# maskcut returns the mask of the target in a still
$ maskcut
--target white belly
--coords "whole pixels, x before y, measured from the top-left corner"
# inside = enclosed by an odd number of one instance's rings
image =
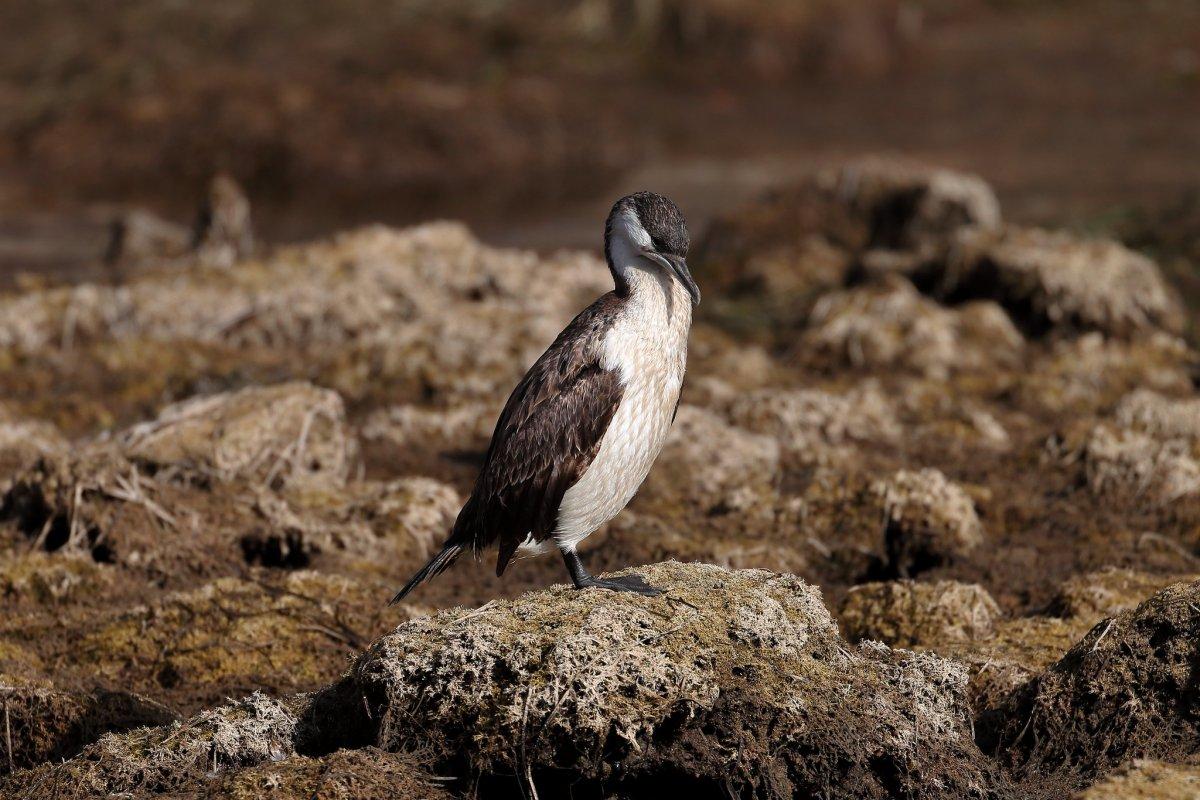
[[[554,539],[559,546],[569,550],[622,510],[634,496],[663,447],[679,399],[686,363],[687,334],[691,319],[691,306],[686,294],[674,283],[665,293],[657,287],[632,298],[626,311],[605,337],[601,364],[618,372],[624,389],[621,400],[594,459],[577,483],[564,494],[559,510]]]

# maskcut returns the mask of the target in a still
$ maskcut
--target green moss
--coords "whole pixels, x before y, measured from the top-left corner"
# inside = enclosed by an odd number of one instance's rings
[[[294,573],[282,582],[259,583],[223,577],[197,590],[171,595],[154,605],[121,612],[94,625],[71,647],[70,662],[102,679],[148,693],[185,689],[189,694],[215,698],[250,687],[270,686],[281,692],[313,689],[344,671],[350,656],[386,624],[380,592],[351,581],[312,573]]]

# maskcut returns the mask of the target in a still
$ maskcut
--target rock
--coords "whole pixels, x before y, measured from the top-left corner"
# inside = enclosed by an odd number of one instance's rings
[[[1019,416],[1004,414],[1004,422],[980,403],[949,392],[943,382],[924,382],[909,386],[904,392],[902,409],[906,417],[911,417],[914,421],[910,435],[915,440],[941,440],[954,447],[967,446],[993,452],[1003,452],[1012,450],[1013,438],[1009,432],[1009,424],[1020,431],[1028,421]],[[978,373],[983,380],[988,380],[990,376]]]
[[[1093,495],[1108,501],[1135,501],[1166,505],[1200,492],[1200,466],[1189,444],[1183,440],[1160,441],[1144,434],[1110,427],[1102,424],[1094,428],[1084,443],[1078,457],[1082,460],[1086,484]]]
[[[1179,301],[1153,261],[1113,241],[1078,238],[1068,233],[1010,227],[997,234],[974,231],[960,235],[943,273],[930,281],[938,295],[957,301],[967,298],[988,298],[999,302],[1033,333],[1092,331],[1126,337],[1162,330],[1179,334],[1185,321]]]
[[[64,456],[68,448],[68,443],[55,426],[45,421],[15,418],[0,407],[0,494],[8,490],[13,476],[41,458],[52,458]]]
[[[1124,427],[1147,434],[1159,440],[1183,439],[1200,446],[1200,398],[1193,397],[1181,398],[1168,398],[1147,389],[1139,389],[1122,398],[1113,415],[1117,422]]]
[[[731,426],[715,413],[691,405],[681,405],[663,450],[639,495],[640,504],[664,504],[671,509],[690,508],[703,512],[738,509],[755,501],[755,497],[771,494],[780,472],[780,446],[775,439]]]
[[[172,467],[211,476],[219,480],[248,479],[275,487],[287,484],[316,483],[344,484],[354,453],[354,444],[346,427],[344,405],[337,393],[301,382],[267,387],[253,387],[234,392],[194,398],[166,407],[154,421],[132,427],[119,438],[128,458],[159,470]]]
[[[1134,389],[1144,388],[1167,393],[1185,393],[1193,389],[1187,361],[1192,358],[1185,343],[1176,337],[1161,333],[1146,334],[1133,341],[1114,340],[1099,333],[1090,333],[1068,340],[1053,342],[1049,349],[1032,355],[1032,363],[1020,375],[1013,388],[1023,404],[1055,414],[1078,415],[1106,410]]]
[[[170,407],[157,419],[114,437],[84,443],[53,458],[41,458],[14,476],[0,500],[0,522],[12,521],[11,530],[40,550],[89,555],[95,562],[114,563],[171,584],[189,575],[227,574],[247,563],[292,569],[311,566],[317,558],[401,566],[425,559],[433,542],[441,542],[461,504],[455,489],[430,478],[403,478],[392,482],[346,481],[356,445],[346,426],[342,403],[336,393],[297,383],[200,398]]]
[[[362,437],[369,441],[383,442],[398,449],[409,448],[486,447],[501,409],[486,403],[470,403],[447,409],[430,409],[410,404],[398,405],[372,412],[363,424]]]
[[[389,751],[430,753],[434,771],[520,775],[549,796],[569,784],[578,792],[603,780],[606,792],[624,795],[623,788],[667,773],[685,778],[693,789],[781,797],[834,792],[865,797],[918,791],[928,797],[1001,796],[1004,780],[980,759],[970,734],[962,668],[934,656],[895,652],[877,644],[847,649],[815,589],[793,577],[668,562],[641,569],[649,582],[667,589],[666,599],[556,588],[472,610],[453,610],[410,622],[376,642],[356,663],[340,692],[350,710],[365,702],[363,722],[378,721],[374,743]]]
[[[1087,486],[1096,497],[1110,502],[1129,503],[1135,506],[1167,506],[1186,497],[1200,495],[1200,423],[1194,419],[1200,408],[1196,401],[1188,399],[1172,400],[1144,388],[1124,396],[1118,404],[1112,422],[1102,422],[1088,429],[1083,424],[1065,429],[1048,443],[1048,454],[1066,463],[1079,463]]]
[[[247,561],[267,566],[291,568],[307,567],[316,556],[339,556],[342,563],[366,560],[395,569],[398,565],[425,563],[435,545],[441,545],[463,503],[458,493],[448,485],[429,478],[411,477],[384,482],[374,481],[355,482],[344,487],[324,487],[281,495],[259,490],[252,503],[260,522],[244,533],[239,540]]]
[[[875,482],[872,489],[882,506],[885,530],[885,542],[890,568],[902,576],[911,575],[935,565],[952,561],[968,553],[984,541],[983,529],[971,498],[962,488],[950,481],[939,470],[927,468],[919,471],[901,470],[887,479]]]
[[[1098,778],[1130,758],[1181,759],[1200,750],[1200,721],[1192,711],[1195,692],[1195,665],[1200,662],[1200,582],[1173,584],[1131,610],[1097,624],[1065,656],[1011,696],[980,731],[980,742],[1024,774],[1060,774],[1079,784]]]
[[[760,344],[746,344],[700,320],[694,323],[689,341],[688,362],[688,380],[685,380],[683,402],[713,408],[714,404],[703,400],[708,391],[699,384],[712,383],[722,384],[734,393],[764,388],[787,380],[787,370],[781,370],[773,354]]]
[[[208,193],[199,211],[194,229],[191,247],[198,261],[205,266],[227,268],[252,254],[254,249],[254,236],[251,221],[251,205],[243,190],[233,178],[223,173],[214,177],[210,184]]]
[[[965,665],[969,677],[967,696],[976,716],[991,713],[1016,691],[1065,654],[1093,624],[1087,619],[1031,616],[1005,619],[992,597],[981,586],[949,581],[925,582],[895,581],[864,584],[851,588],[842,601],[838,617],[849,640],[874,639],[894,646],[932,652]]]
[[[849,367],[867,370],[907,369],[932,378],[944,379],[956,371],[989,371],[1016,366],[1025,342],[1002,309],[990,302],[971,303],[951,311],[921,296],[907,280],[896,278],[881,284],[826,294],[817,302],[809,318],[808,328],[797,345],[797,355],[825,368]]]
[[[603,262],[590,255],[566,252],[542,259],[532,252],[486,248],[460,224],[436,223],[400,231],[375,226],[302,247],[281,248],[265,259],[243,261],[237,270],[157,271],[117,287],[93,285],[38,290],[0,300],[0,347],[22,356],[77,353],[57,368],[59,379],[85,398],[97,370],[95,350],[124,352],[131,363],[117,372],[126,384],[151,355],[160,360],[143,378],[151,387],[145,401],[184,385],[226,384],[249,365],[258,365],[264,383],[279,374],[320,380],[354,401],[370,395],[391,404],[404,401],[449,407],[475,402],[500,403],[515,381],[582,306],[612,286]]]
[[[187,228],[159,217],[151,212],[140,209],[134,209],[116,216],[110,227],[109,242],[103,259],[111,266],[140,265],[177,259],[186,254],[190,246],[191,235]]]
[[[1075,800],[1193,800],[1200,795],[1200,762],[1194,759],[1184,764],[1170,764],[1152,760],[1136,759],[1075,796]]]
[[[869,252],[897,252],[905,262],[920,263],[934,251],[944,250],[951,234],[962,228],[990,230],[1000,225],[1000,209],[994,194],[985,182],[972,175],[879,159],[867,159],[820,172],[793,186],[776,189],[733,214],[715,220],[698,247],[695,259],[701,274],[718,292],[740,294],[755,291],[786,298],[810,296],[843,284],[855,259]]]
[[[320,757],[295,756],[238,770],[229,770],[220,777],[208,779],[201,784],[212,796],[234,800],[258,800],[265,796],[282,800],[381,800],[385,798],[404,798],[414,800],[450,800],[458,796],[440,787],[447,780],[430,777],[413,757],[368,747],[358,750],[342,750]]]
[[[54,761],[74,755],[85,745],[108,733],[125,731],[141,727],[167,724],[177,717],[166,707],[140,696],[121,691],[68,692],[56,689],[51,684],[15,682],[0,672],[0,722],[4,727],[3,743],[5,752],[0,761],[0,776],[47,761]]]
[[[1159,575],[1113,567],[1109,567],[1102,570],[1072,577],[1061,585],[1051,604],[1054,613],[1065,618],[1081,621],[1089,627],[1104,618],[1117,615],[1134,608],[1154,594],[1173,584],[1185,581],[1190,582],[1200,579],[1200,575],[1175,574],[1171,575]]]
[[[86,554],[99,563],[113,560],[113,544],[110,524],[117,512],[115,506],[127,503],[138,506],[145,513],[167,519],[172,517],[143,488],[142,479],[113,443],[101,441],[37,460],[14,476],[0,502],[0,522],[9,522],[37,548],[74,554]]]
[[[783,446],[786,454],[794,460],[807,461],[818,460],[840,446],[858,442],[891,442],[901,434],[901,428],[891,405],[874,384],[868,382],[840,396],[816,389],[787,390],[783,389],[765,389],[743,394],[735,398],[729,406],[728,415],[733,424],[755,432],[775,437]]]
[[[953,581],[938,581],[930,583],[907,581],[893,581],[858,585],[850,589],[840,606],[838,619],[847,638],[853,641],[868,639],[899,647],[910,647],[953,641],[970,641],[989,637],[1001,615],[1000,609],[987,591],[977,584],[966,584]]]
[[[8,520],[37,546],[47,551],[88,552],[95,561],[156,566],[169,574],[199,554],[201,564],[235,553],[239,537],[253,532],[230,530],[249,521],[245,518],[268,491],[287,489],[293,492],[343,488],[357,447],[347,429],[343,404],[337,393],[304,383],[292,383],[196,398],[167,407],[155,420],[135,426],[112,438],[106,437],[55,451],[28,464],[11,478],[0,502],[0,521]],[[178,532],[185,528],[189,534],[164,540],[163,531]],[[285,536],[287,531],[272,531],[270,535]]]
[[[961,229],[992,230],[1000,226],[1001,216],[999,204],[992,189],[978,176],[954,171],[880,159],[868,159],[844,166],[834,178],[830,171],[817,180],[836,196],[847,203],[854,213],[870,223],[869,246],[896,249],[910,248],[928,240],[942,238]]]
[[[797,526],[797,510],[789,507],[789,502],[752,493],[747,505],[721,509],[712,517],[690,515],[676,511],[667,519],[644,512],[640,500],[586,542],[588,563],[601,570],[620,569],[632,564],[642,564],[671,559],[712,564],[730,569],[764,569],[802,575],[809,566],[806,553],[791,539],[777,535]],[[739,502],[742,497],[735,495],[732,499]]]
[[[0,796],[19,796],[33,800],[70,800],[117,795],[153,795],[187,789],[214,772],[282,760],[294,754],[293,739],[297,723],[295,712],[285,704],[258,693],[163,727],[139,728],[126,733],[106,735],[69,760],[16,773],[0,781]]]
[[[361,493],[355,504],[369,520],[375,535],[396,540],[402,549],[411,553],[416,561],[422,561],[431,555],[436,546],[440,545],[452,527],[463,502],[458,492],[444,483],[424,477],[410,477],[387,482]]]

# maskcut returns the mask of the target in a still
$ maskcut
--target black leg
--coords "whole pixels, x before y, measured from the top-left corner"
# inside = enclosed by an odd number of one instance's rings
[[[609,579],[599,579],[594,577],[587,571],[577,553],[573,550],[560,549],[565,563],[576,589],[582,589],[591,587],[611,590],[632,592],[646,596],[657,596],[663,592],[646,583],[642,577],[635,574]]]

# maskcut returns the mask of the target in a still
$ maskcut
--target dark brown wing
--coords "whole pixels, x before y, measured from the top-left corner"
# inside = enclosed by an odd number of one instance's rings
[[[500,545],[496,573],[501,575],[519,544],[529,535],[542,542],[554,532],[561,498],[590,465],[621,399],[622,388],[617,374],[600,366],[598,347],[623,300],[612,292],[597,301],[572,321],[523,378],[511,395],[499,419],[481,471],[470,499],[460,512],[449,542],[480,550],[496,541]]]

